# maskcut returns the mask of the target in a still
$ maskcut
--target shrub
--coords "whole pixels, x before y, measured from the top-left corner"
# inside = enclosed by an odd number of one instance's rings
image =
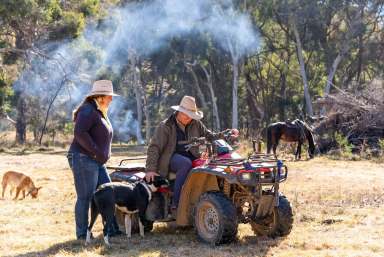
[[[343,134],[339,133],[335,133],[335,140],[338,146],[339,146],[340,152],[342,157],[351,158],[352,154],[352,148],[353,148],[352,144],[349,143],[348,140]]]
[[[378,142],[380,149],[382,157],[384,154],[384,137],[383,139],[379,139]]]

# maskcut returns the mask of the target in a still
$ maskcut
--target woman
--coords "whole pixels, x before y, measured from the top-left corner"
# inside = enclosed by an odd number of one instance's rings
[[[111,151],[111,144],[113,133],[112,127],[107,115],[108,108],[114,96],[112,82],[108,80],[94,81],[92,90],[78,107],[73,111],[73,120],[75,123],[73,141],[68,152],[68,161],[73,173],[75,186],[77,197],[75,208],[76,234],[77,239],[85,239],[87,231],[88,221],[88,212],[93,193],[99,185],[112,181],[107,172],[105,164],[110,157]],[[111,234],[121,233],[118,229],[117,223],[115,223],[115,230]]]

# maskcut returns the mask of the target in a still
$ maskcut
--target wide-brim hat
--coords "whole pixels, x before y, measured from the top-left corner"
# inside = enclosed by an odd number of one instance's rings
[[[115,96],[119,96],[119,95],[114,93],[113,90],[113,86],[112,81],[108,80],[98,80],[93,83],[91,92],[87,95],[87,97],[97,95],[104,95]]]
[[[195,120],[199,120],[203,118],[203,112],[198,110],[196,106],[196,102],[194,97],[188,96],[184,96],[181,101],[179,105],[175,106],[171,106],[172,109],[178,111],[182,112],[187,115],[191,118]]]

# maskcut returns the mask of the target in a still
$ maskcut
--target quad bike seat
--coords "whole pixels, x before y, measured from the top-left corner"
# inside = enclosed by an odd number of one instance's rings
[[[110,175],[112,181],[124,182],[128,182],[132,183],[137,182],[141,180],[145,177],[145,164],[141,163],[124,163],[123,165],[109,166],[106,167],[109,169],[114,170]]]

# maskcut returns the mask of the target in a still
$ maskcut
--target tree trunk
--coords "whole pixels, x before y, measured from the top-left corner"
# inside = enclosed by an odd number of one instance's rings
[[[355,36],[354,35],[361,25],[364,13],[364,7],[363,5],[359,5],[359,7],[361,11],[360,12],[356,12],[354,16],[350,17],[349,24],[349,29],[347,32],[346,38],[343,43],[341,47],[340,51],[334,61],[328,73],[326,84],[324,91],[324,96],[328,95],[330,93],[330,89],[337,69],[343,58],[349,51],[351,42]],[[325,114],[326,110],[324,106],[321,111],[321,114]],[[363,43],[360,40],[359,43]],[[362,50],[361,48],[358,50]]]
[[[326,84],[324,91],[324,96],[327,96],[330,92],[331,86],[333,82],[334,77],[338,66],[342,60],[344,53],[344,51],[347,51],[348,47],[346,45],[343,52],[342,50],[337,56],[333,62],[333,63],[328,73]],[[321,115],[325,115],[326,111],[326,109],[324,106],[321,110]]]
[[[193,69],[194,64],[185,63],[185,65],[188,71],[190,71],[192,75],[195,87],[197,91],[197,95],[201,103],[203,110],[208,110],[208,107],[207,102],[199,84],[198,78],[194,70]]]
[[[235,57],[233,60],[233,79],[232,98],[232,128],[238,128],[238,87],[239,67],[239,63],[237,59]]]
[[[27,106],[24,94],[20,94],[17,104],[17,109],[16,128],[16,141],[17,143],[22,145],[26,143],[26,114]]]
[[[41,133],[39,141],[39,145],[43,144],[42,143],[42,140],[45,132],[48,119],[50,110],[51,110],[53,104],[58,95],[62,88],[65,84],[66,80],[66,78],[64,78],[59,86],[50,102],[47,110],[45,119],[43,127],[41,131]]]
[[[280,98],[279,103],[280,101],[279,108],[279,118],[281,121],[285,121],[286,117],[285,113],[286,101],[286,76],[285,71],[280,71],[280,79],[281,83],[280,92]]]
[[[143,113],[142,97],[141,86],[140,75],[140,71],[137,66],[137,56],[133,53],[130,58],[130,62],[132,75],[132,84],[135,94],[136,98],[137,118],[136,136],[138,145],[139,144],[143,144],[144,143],[143,138],[141,133],[141,129]]]
[[[210,73],[208,73],[207,69],[202,65],[200,64],[201,67],[205,74],[207,81],[207,85],[210,91],[211,100],[212,104],[213,117],[214,121],[214,128],[216,131],[220,131],[220,120],[217,105],[217,101],[213,88],[212,75],[211,77],[212,72],[210,68]]]
[[[359,43],[358,56],[357,73],[356,80],[360,85],[361,76],[362,72],[363,60],[364,44],[363,39],[363,35],[360,35],[359,38]],[[365,82],[364,80],[363,83]]]
[[[264,112],[257,101],[257,94],[254,89],[255,89],[254,83],[253,82],[251,78],[250,71],[248,68],[247,70],[244,75],[245,75],[247,95],[247,101],[249,105],[249,115],[251,123],[251,127],[254,131],[255,130],[261,125],[261,122],[264,118],[265,113]]]
[[[148,145],[150,141],[151,137],[151,121],[149,105],[148,100],[146,93],[146,86],[144,86],[142,85],[145,85],[145,81],[142,80],[142,77],[140,77],[140,80],[142,87],[141,86],[143,98],[143,104],[145,120],[145,143]],[[157,79],[155,83],[157,88],[158,85],[158,81]],[[158,75],[157,78],[158,79]]]
[[[147,98],[144,92],[143,96],[144,100],[144,112],[145,118],[146,134],[145,136],[147,146],[149,144],[151,137],[151,122],[149,108]]]
[[[335,59],[328,73],[325,90],[324,89],[324,94],[325,96],[329,94],[333,79],[336,72],[338,66],[342,59],[342,55],[340,52]]]
[[[307,77],[305,69],[305,65],[303,55],[303,51],[299,34],[296,24],[293,21],[293,28],[295,36],[296,42],[298,59],[300,66],[300,70],[303,81],[304,87],[304,95],[306,107],[307,114],[311,116],[313,116],[313,111],[311,99],[309,91],[309,89]]]

